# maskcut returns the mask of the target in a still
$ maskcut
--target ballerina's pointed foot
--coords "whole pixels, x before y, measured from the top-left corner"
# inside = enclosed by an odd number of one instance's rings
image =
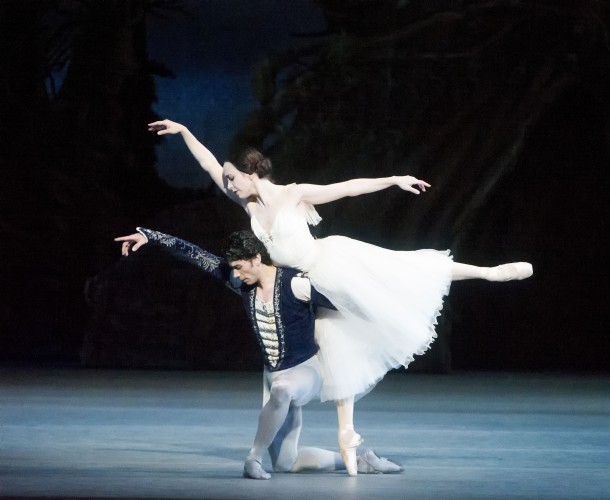
[[[263,480],[267,480],[271,478],[271,475],[264,470],[261,463],[258,460],[249,458],[245,461],[243,473],[243,477],[253,479]]]
[[[339,432],[338,440],[341,456],[345,464],[348,475],[352,476],[356,476],[358,471],[357,468],[357,448],[363,441],[362,437],[353,430],[351,429],[344,429]]]
[[[533,275],[533,268],[531,264],[526,262],[515,262],[501,265],[489,268],[486,272],[484,278],[489,281],[499,281],[501,282],[515,280],[520,280],[528,278]]]

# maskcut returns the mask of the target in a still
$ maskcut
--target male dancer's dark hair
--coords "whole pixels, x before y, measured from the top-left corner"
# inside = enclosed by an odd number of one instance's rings
[[[272,264],[270,256],[263,243],[250,231],[246,230],[233,232],[229,237],[227,245],[224,251],[225,256],[228,262],[240,260],[252,260],[257,254],[261,254],[261,263],[268,265]]]

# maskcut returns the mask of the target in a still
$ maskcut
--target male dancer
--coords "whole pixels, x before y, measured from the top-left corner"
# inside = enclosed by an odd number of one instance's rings
[[[302,406],[317,396],[321,387],[321,375],[314,336],[315,311],[317,306],[334,309],[331,303],[311,286],[308,279],[299,274],[299,270],[274,266],[263,244],[249,231],[240,231],[232,234],[223,259],[181,239],[144,228],[137,228],[138,233],[114,239],[122,242],[122,253],[126,256],[148,242],[159,245],[176,257],[194,264],[208,274],[223,281],[240,294],[264,357],[264,398],[255,440],[244,464],[243,477],[268,480],[271,476],[261,467],[265,450],[269,451],[274,472],[327,471],[346,470],[340,453],[314,447],[298,448],[298,440],[302,425]],[[377,455],[371,450],[366,450],[358,457],[357,473],[396,473],[404,470],[401,466]],[[238,286],[232,277],[241,281]]]

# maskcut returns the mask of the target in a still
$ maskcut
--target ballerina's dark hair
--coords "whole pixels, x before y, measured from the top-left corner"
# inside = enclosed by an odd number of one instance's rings
[[[224,252],[225,258],[230,262],[241,260],[249,260],[254,258],[258,254],[260,254],[262,263],[267,265],[271,265],[272,261],[263,243],[249,230],[235,231],[229,237],[228,242]]]
[[[247,174],[255,173],[260,178],[267,178],[271,180],[272,165],[270,159],[265,157],[261,152],[254,148],[249,147],[239,152],[233,153],[229,156],[228,161],[232,163],[238,170]]]

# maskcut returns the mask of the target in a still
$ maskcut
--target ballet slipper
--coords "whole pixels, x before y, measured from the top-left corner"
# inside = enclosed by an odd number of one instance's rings
[[[345,464],[348,475],[353,476],[357,476],[357,456],[356,454],[357,448],[363,441],[362,437],[352,429],[344,429],[339,431],[338,439],[341,456]]]
[[[367,474],[394,474],[403,472],[404,470],[403,466],[389,459],[383,457],[379,457],[372,449],[367,449],[358,456],[358,465],[357,467],[358,473]]]
[[[244,464],[243,477],[252,479],[267,480],[271,478],[271,475],[264,470],[261,463],[257,460],[252,458],[247,458]]]
[[[531,264],[526,262],[515,262],[492,267],[487,269],[484,275],[484,279],[491,281],[497,281],[502,282],[514,280],[521,280],[532,276],[533,272],[533,268]]]

